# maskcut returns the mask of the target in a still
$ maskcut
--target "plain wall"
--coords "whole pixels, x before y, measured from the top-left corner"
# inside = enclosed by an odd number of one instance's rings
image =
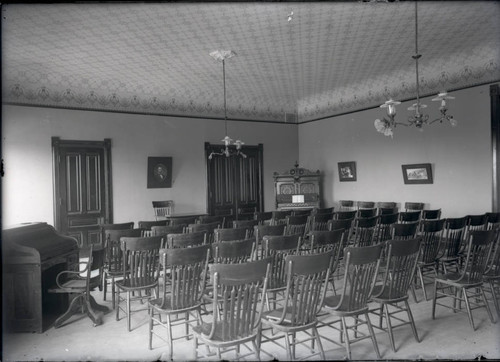
[[[2,113],[2,144],[5,175],[2,181],[2,221],[4,226],[26,222],[42,221],[53,225],[53,181],[51,137],[56,136],[62,139],[101,141],[105,138],[111,138],[114,222],[154,220],[151,200],[174,200],[176,212],[206,212],[206,166],[204,142],[219,143],[224,136],[224,121],[87,111],[3,105]],[[274,210],[274,193],[273,172],[291,168],[298,158],[298,144],[297,125],[291,125],[251,122],[228,122],[228,134],[234,138],[240,138],[248,145],[263,144],[264,156],[264,210]],[[173,158],[173,171],[172,188],[147,189],[147,160],[148,156],[169,156]]]
[[[468,214],[478,214],[491,211],[492,203],[492,153],[489,84],[450,93],[457,98],[448,102],[449,113],[459,121],[457,127],[438,122],[428,126],[421,132],[414,127],[396,126],[393,139],[378,133],[374,127],[374,119],[385,117],[385,110],[380,108],[372,109],[299,125],[299,137],[300,163],[303,167],[322,170],[324,177],[323,181],[325,206],[337,206],[338,200],[345,199],[360,201],[394,201],[400,203],[400,210],[406,201],[424,202],[426,208],[441,208],[443,217],[459,217]],[[432,163],[434,184],[405,185],[403,181],[401,164]],[[356,161],[357,182],[339,182],[337,162]],[[430,97],[421,100],[429,107],[423,112],[431,116],[430,120],[438,118],[440,102],[433,102]],[[396,119],[403,123],[411,113],[406,109],[414,102],[405,102],[397,106]]]

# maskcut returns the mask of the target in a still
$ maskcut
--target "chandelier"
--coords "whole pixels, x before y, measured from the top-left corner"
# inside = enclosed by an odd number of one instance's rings
[[[396,112],[396,105],[400,104],[401,102],[390,99],[380,106],[382,108],[387,108],[387,114],[388,118],[376,119],[374,125],[377,131],[391,137],[393,136],[393,131],[396,125],[411,126],[415,126],[418,130],[423,130],[422,126],[432,124],[438,121],[441,123],[444,121],[448,121],[451,126],[456,126],[457,123],[453,116],[447,114],[448,109],[446,105],[446,100],[455,98],[455,97],[448,95],[446,91],[441,92],[431,101],[441,101],[441,105],[439,109],[440,113],[440,117],[429,122],[429,115],[423,114],[422,110],[428,106],[420,102],[419,71],[418,62],[422,55],[418,53],[418,20],[417,1],[415,1],[415,55],[411,56],[415,60],[416,72],[416,103],[407,109],[415,112],[409,117],[407,122],[398,122],[395,120]]]
[[[241,150],[243,144],[245,143],[238,139],[234,141],[228,136],[227,127],[227,116],[226,93],[225,66],[225,60],[230,58],[236,55],[235,51],[229,50],[215,50],[210,53],[210,56],[216,60],[222,61],[223,77],[224,111],[225,136],[222,141],[225,147],[218,152],[211,152],[208,158],[210,160],[215,156],[220,156],[225,155],[227,158],[233,155],[238,156],[245,158],[247,157]],[[234,148],[230,147],[232,145],[236,146]]]

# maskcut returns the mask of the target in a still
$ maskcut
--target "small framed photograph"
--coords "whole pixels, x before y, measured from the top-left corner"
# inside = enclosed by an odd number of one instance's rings
[[[147,188],[170,188],[172,183],[172,157],[148,157],[147,182]]]
[[[356,181],[356,164],[353,160],[349,162],[339,162],[338,164],[339,180],[340,182],[349,181]]]
[[[402,165],[402,169],[404,181],[405,184],[433,184],[432,169],[430,162],[425,164],[416,164]]]

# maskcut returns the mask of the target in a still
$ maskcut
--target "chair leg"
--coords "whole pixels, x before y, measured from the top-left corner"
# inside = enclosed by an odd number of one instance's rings
[[[102,311],[95,311],[92,304],[94,303],[96,306],[95,300],[89,295],[87,300],[84,301],[84,308],[87,315],[92,321],[95,327],[96,326],[103,324],[102,319],[102,315],[103,315]],[[104,309],[105,307],[107,311],[107,309],[105,306]],[[99,306],[102,307],[104,306]]]
[[[130,293],[131,292],[127,291],[126,302],[126,309],[127,325],[127,329],[130,333],[131,329],[131,325],[130,300]]]
[[[169,349],[169,359],[172,360],[173,354],[173,343],[172,330],[170,314],[167,314],[166,317],[167,321],[167,325]]]
[[[414,320],[409,304],[407,300],[404,300],[405,305],[408,316],[410,323],[414,336],[417,342],[420,343],[420,342],[416,328],[416,326]]]
[[[434,283],[433,293],[432,308],[432,319],[435,319],[436,299],[437,301],[437,280],[435,280]]]
[[[119,315],[120,305],[119,307],[120,301],[120,288],[117,288],[116,291],[116,321],[119,321]]]
[[[149,345],[148,343],[149,350],[152,350],[152,340],[153,332],[154,324],[153,326],[154,308],[152,307],[150,308],[149,317],[149,329],[148,333]]]
[[[494,281],[490,280],[488,283],[491,289],[492,298],[497,312],[497,316],[500,316],[500,307],[498,299],[496,295]]]
[[[57,318],[55,322],[54,323],[54,328],[56,328],[60,327],[62,323],[78,312],[81,307],[83,303],[83,294],[79,294],[72,300],[67,310],[64,314]]]
[[[344,335],[346,351],[347,351],[347,357],[350,361],[351,357],[350,344],[348,334],[347,323],[346,325],[345,317],[341,317],[342,329],[343,335]]]
[[[462,288],[462,292],[464,300],[466,305],[469,321],[473,330],[475,331],[475,327],[474,324],[471,310],[470,305],[468,298],[466,289]]]
[[[313,327],[313,333],[316,339],[318,347],[320,351],[320,355],[322,360],[325,360],[326,358],[323,348],[322,343],[320,337],[320,336],[316,327]]]
[[[289,333],[285,333],[285,341],[287,356],[287,360],[290,361],[292,360],[292,354],[290,346],[289,335],[290,337]]]
[[[489,307],[483,287],[482,286],[479,288],[481,293],[482,299],[488,314],[491,322],[494,323],[495,323],[492,313]]]
[[[391,345],[392,348],[395,353],[396,351],[393,332],[392,325],[390,318],[389,306],[386,306],[385,311],[386,320],[387,328]]]
[[[382,358],[381,357],[378,347],[378,346],[370,319],[369,318],[368,313],[365,313],[365,316],[368,327],[370,333],[374,348],[376,352],[378,359]],[[387,312],[387,308],[386,306],[386,310]]]
[[[89,302],[92,309],[106,313],[109,312],[109,308],[105,306],[98,304],[95,300],[92,295],[89,294],[88,297]]]
[[[417,269],[419,276],[423,293],[424,297],[425,302],[426,301],[428,300],[426,291],[425,286],[423,274],[421,267],[418,267]]]
[[[260,361],[260,351],[255,340],[250,341],[252,342],[252,347],[253,347],[256,358],[256,360]]]
[[[104,277],[102,279],[103,298],[103,301],[106,301],[107,287],[108,282],[105,274]]]

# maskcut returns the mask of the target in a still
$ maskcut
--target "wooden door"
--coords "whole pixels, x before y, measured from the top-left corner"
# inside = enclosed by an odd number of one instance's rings
[[[240,156],[214,156],[211,160],[207,159],[211,152],[219,152],[222,146],[206,143],[205,145],[207,168],[207,184],[208,188],[207,197],[207,212],[212,215],[222,215],[227,216],[231,219],[247,219],[252,217],[255,211],[262,211],[263,204],[262,179],[263,168],[262,164],[263,154],[263,148],[262,144],[255,146],[243,146],[242,151],[247,155],[246,159]]]
[[[65,141],[53,136],[52,140],[54,171],[54,211],[55,227],[59,232],[77,239],[80,248],[86,248],[93,244],[101,243],[98,225],[112,222],[110,147],[111,143],[109,139],[105,139],[104,142],[86,141]]]

